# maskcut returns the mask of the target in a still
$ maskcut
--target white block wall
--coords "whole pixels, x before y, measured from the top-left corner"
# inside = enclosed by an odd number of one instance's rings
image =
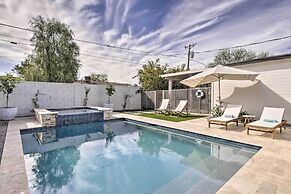
[[[38,105],[39,104],[41,108],[64,108],[69,107],[82,106],[85,95],[85,87],[91,88],[88,97],[88,106],[103,106],[104,103],[107,103],[108,97],[106,94],[105,85],[98,85],[82,84],[58,83],[36,82],[22,82],[17,85],[14,91],[14,93],[10,95],[9,106],[16,106],[18,109],[18,116],[25,116],[32,115],[31,111],[33,108],[32,98],[34,98],[38,89],[40,92]],[[114,105],[114,110],[122,110],[124,102],[124,97],[127,93],[132,96],[128,99],[126,110],[137,110],[141,109],[141,94],[136,94],[136,91],[140,88],[132,86],[115,86],[116,93],[111,97],[111,101]],[[5,100],[4,95],[0,94],[0,106],[5,106]]]
[[[252,82],[250,81],[231,81],[223,80],[221,83],[221,89],[222,101],[227,104],[228,103],[241,104],[243,105],[243,109],[250,113],[256,115],[258,119],[262,112],[264,106],[277,107],[282,107],[286,108],[284,118],[288,120],[289,123],[291,123],[291,58],[287,59],[275,60],[271,61],[235,66],[233,67],[237,68],[257,72],[260,74],[257,78],[259,81]],[[217,82],[211,85],[213,86],[212,90],[212,107],[218,98],[218,86]]]

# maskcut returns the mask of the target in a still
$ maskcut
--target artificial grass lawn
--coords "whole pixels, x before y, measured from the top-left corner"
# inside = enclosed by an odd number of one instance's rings
[[[175,122],[185,121],[199,118],[206,117],[201,115],[196,115],[180,116],[173,116],[161,114],[149,113],[141,113],[136,115],[141,116],[152,118],[163,120]]]

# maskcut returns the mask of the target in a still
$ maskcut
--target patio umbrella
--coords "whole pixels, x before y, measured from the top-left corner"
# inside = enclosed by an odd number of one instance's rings
[[[181,81],[181,83],[190,87],[195,87],[199,85],[210,83],[218,81],[219,93],[219,102],[221,102],[220,85],[220,80],[250,80],[254,81],[257,76],[259,75],[258,73],[240,69],[221,65],[218,65],[212,68],[209,68],[202,72],[186,79]]]

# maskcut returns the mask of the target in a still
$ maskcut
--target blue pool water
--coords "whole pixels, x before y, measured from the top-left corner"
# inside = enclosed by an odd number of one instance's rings
[[[129,121],[119,120],[118,121],[102,122],[43,129],[23,130],[21,135],[28,179],[31,193],[80,193],[84,194],[103,193],[121,194],[176,193],[214,193],[227,181],[256,153],[257,149],[253,149],[249,146],[232,146],[207,141],[200,139],[190,138],[178,135],[171,132],[159,130],[155,127]]]

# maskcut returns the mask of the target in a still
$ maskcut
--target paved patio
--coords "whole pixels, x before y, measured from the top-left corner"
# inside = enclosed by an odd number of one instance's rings
[[[218,126],[214,126],[210,128],[207,127],[207,122],[205,118],[181,122],[177,123],[142,117],[130,114],[125,114],[117,113],[113,116],[128,118],[136,120],[180,129],[213,136],[237,141],[260,146],[263,148],[227,182],[217,193],[278,193],[291,193],[291,185],[289,184],[291,180],[291,129],[284,130],[281,135],[278,130],[275,136],[275,139],[271,139],[271,135],[259,132],[253,132],[248,136],[241,124],[238,128],[234,125],[230,127],[228,132],[222,127]],[[19,118],[9,123],[8,128],[5,145],[2,157],[2,163],[0,166],[0,193],[29,193],[21,141],[19,130],[25,128],[40,127],[34,118]]]

